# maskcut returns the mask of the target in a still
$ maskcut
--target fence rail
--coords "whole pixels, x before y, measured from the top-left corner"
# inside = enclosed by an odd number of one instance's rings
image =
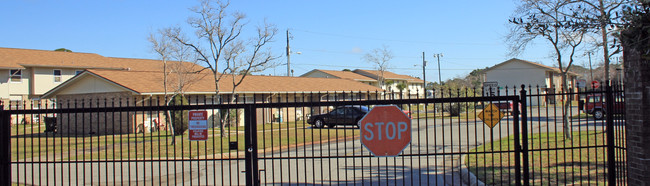
[[[588,184],[602,182],[626,183],[624,113],[616,100],[624,99],[621,86],[610,89],[562,92],[554,89],[529,87],[521,89],[507,88],[498,90],[495,96],[487,96],[483,91],[474,89],[452,90],[439,90],[430,98],[411,96],[397,92],[346,92],[243,94],[236,97],[223,98],[207,95],[187,95],[177,103],[168,105],[164,96],[118,97],[99,97],[89,100],[65,100],[3,103],[0,111],[2,138],[0,155],[2,170],[0,182],[6,184],[48,185],[95,184],[107,185],[128,184],[248,185],[271,184],[351,184],[374,185],[383,184],[426,185],[450,184],[457,185],[481,182],[492,185],[503,184],[523,185],[534,184]],[[398,157],[374,157],[360,142],[360,130],[356,125],[364,107],[372,108],[377,105],[397,105],[412,118],[412,139],[410,144]],[[188,132],[184,131],[188,126],[188,111],[207,111],[207,141],[190,140]],[[496,104],[507,115],[494,127],[486,126],[478,117],[488,104]],[[605,112],[605,120],[592,119],[596,112],[594,106]],[[324,120],[325,126],[316,125],[315,120]]]

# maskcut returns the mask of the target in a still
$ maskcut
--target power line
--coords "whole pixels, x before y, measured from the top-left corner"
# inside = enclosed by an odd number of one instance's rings
[[[315,66],[334,67],[351,68],[366,69],[371,69],[375,67],[363,66],[355,66],[341,65],[337,65],[319,64],[306,64],[302,63],[304,64],[293,64],[295,67],[295,65],[302,66]],[[422,70],[419,68],[390,68],[390,67],[387,69],[402,70]],[[456,69],[448,68],[444,68],[440,70],[476,70],[474,69]],[[437,69],[425,69],[428,70],[439,70]]]
[[[370,40],[385,41],[395,42],[412,43],[432,44],[449,45],[480,45],[485,46],[502,45],[499,43],[443,43],[435,42],[423,41],[405,40],[401,40],[385,39],[368,37],[347,35],[337,34],[318,32],[311,31],[298,29],[294,29],[294,30],[299,31],[306,33],[314,34],[319,35],[323,35],[337,37],[349,38],[360,39]]]
[[[333,67],[350,68],[367,69],[371,69],[374,67],[364,66],[359,66],[339,65],[319,64],[307,64],[303,63],[301,64],[295,64],[293,65],[302,66],[314,66]],[[440,70],[444,70],[442,71],[449,70],[459,71],[464,70],[469,70],[484,69],[482,68],[440,68]],[[492,69],[495,70],[520,70],[535,69],[539,69],[537,68],[532,67],[530,68],[512,68]],[[423,70],[419,68],[405,68],[401,67],[391,68],[389,66],[389,69],[398,70]],[[436,68],[428,68],[425,70],[439,70]]]
[[[364,53],[349,51],[336,51],[321,49],[312,49],[300,47],[294,47],[296,50],[303,51],[317,52],[326,53],[349,54],[352,55],[360,55],[358,56],[364,55]],[[446,59],[457,60],[502,60],[504,61],[508,59],[501,58],[497,58],[475,57],[445,57]],[[400,58],[408,58],[419,59],[422,57],[420,56],[412,55],[414,56],[395,56],[393,57]],[[527,58],[526,59],[531,60],[535,60],[548,59],[546,58]],[[451,61],[446,61],[448,62],[463,65],[467,65],[464,63],[458,63]]]

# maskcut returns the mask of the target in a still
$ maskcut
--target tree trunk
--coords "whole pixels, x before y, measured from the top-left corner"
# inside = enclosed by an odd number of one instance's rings
[[[167,57],[163,56],[163,73],[164,79],[163,81],[164,97],[165,106],[169,106],[169,104],[171,101],[172,100],[168,98],[167,85],[167,63],[166,58]],[[172,124],[171,125],[167,124],[167,126],[171,126],[172,138],[171,144],[169,145],[174,145],[176,144],[175,137],[175,131],[173,125],[173,121],[169,118],[171,115],[171,113],[168,109],[166,112],[166,121],[170,121],[168,123]]]
[[[605,68],[604,66],[605,72],[605,83],[609,82],[610,80],[610,73],[609,75],[610,69],[610,60],[608,46],[607,41],[608,37],[605,28],[606,30],[606,25],[602,24],[601,27],[601,33],[603,41],[603,48],[604,62]]]
[[[171,113],[168,109],[166,112],[166,121],[168,121],[167,127],[168,126],[170,126],[172,134],[172,141],[170,145],[175,145],[176,143],[176,139],[175,141],[176,136],[175,134],[174,123],[172,119],[171,118]],[[170,106],[170,104],[173,99],[169,99],[165,104],[166,106]]]
[[[604,8],[604,4],[603,0],[599,0],[600,7],[600,18],[599,16],[600,27],[603,45],[603,52],[605,68],[605,83],[608,83],[610,80],[610,73],[609,75],[610,69],[609,67],[610,61],[608,39],[607,30],[606,32],[607,26],[607,22],[609,19],[606,15]]]
[[[216,66],[214,70],[213,69],[213,74],[215,86],[215,95],[217,99],[217,103],[221,103],[221,97],[219,94],[219,78],[217,76]],[[220,121],[219,126],[220,134],[221,138],[223,138],[225,134],[224,126],[223,117],[219,119]],[[221,117],[221,109],[220,111],[219,109],[217,114]]]
[[[569,126],[571,125],[569,117],[569,112],[571,101],[571,96],[567,94],[570,92],[568,86],[567,75],[567,71],[563,72],[562,73],[561,79],[562,83],[562,87],[561,89],[562,97],[562,105],[563,105],[562,109],[563,131],[564,135],[566,139],[572,139],[572,128]]]

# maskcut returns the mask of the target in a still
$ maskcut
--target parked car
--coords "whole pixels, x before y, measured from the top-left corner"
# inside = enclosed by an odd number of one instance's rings
[[[344,107],[339,107],[327,113],[323,114],[316,115],[312,115],[308,118],[307,123],[312,124],[316,128],[322,128],[327,125],[329,128],[333,128],[337,125],[357,125],[358,121],[369,111],[369,108],[365,106],[342,106]]]
[[[593,119],[600,120],[605,118],[607,112],[605,98],[603,94],[589,94],[586,98],[584,105],[584,111],[588,114],[593,115]],[[614,95],[615,102],[614,105],[614,109],[613,114],[621,114],[625,112],[624,94],[620,94],[618,95]]]
[[[404,114],[408,116],[408,117],[412,119],[411,112],[408,110],[403,109],[400,105],[395,105],[401,110],[403,110],[401,111],[405,113]]]

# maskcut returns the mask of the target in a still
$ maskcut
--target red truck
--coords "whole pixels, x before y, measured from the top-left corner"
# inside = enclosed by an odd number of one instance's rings
[[[513,102],[511,101],[500,101],[496,102],[493,102],[491,103],[498,107],[499,110],[505,114],[509,115],[513,113],[511,112],[514,112]],[[519,111],[521,112],[523,108],[521,107],[521,103],[519,103]]]
[[[510,101],[506,101],[508,102],[497,102],[491,103],[498,107],[498,109],[502,112],[506,114],[508,114],[513,111],[512,107],[513,103]]]
[[[605,118],[607,111],[605,99],[604,94],[589,94],[586,98],[584,105],[584,111],[585,113],[593,115],[593,119],[600,120]],[[615,102],[614,107],[613,114],[623,114],[625,111],[624,94],[619,94],[614,96]]]

